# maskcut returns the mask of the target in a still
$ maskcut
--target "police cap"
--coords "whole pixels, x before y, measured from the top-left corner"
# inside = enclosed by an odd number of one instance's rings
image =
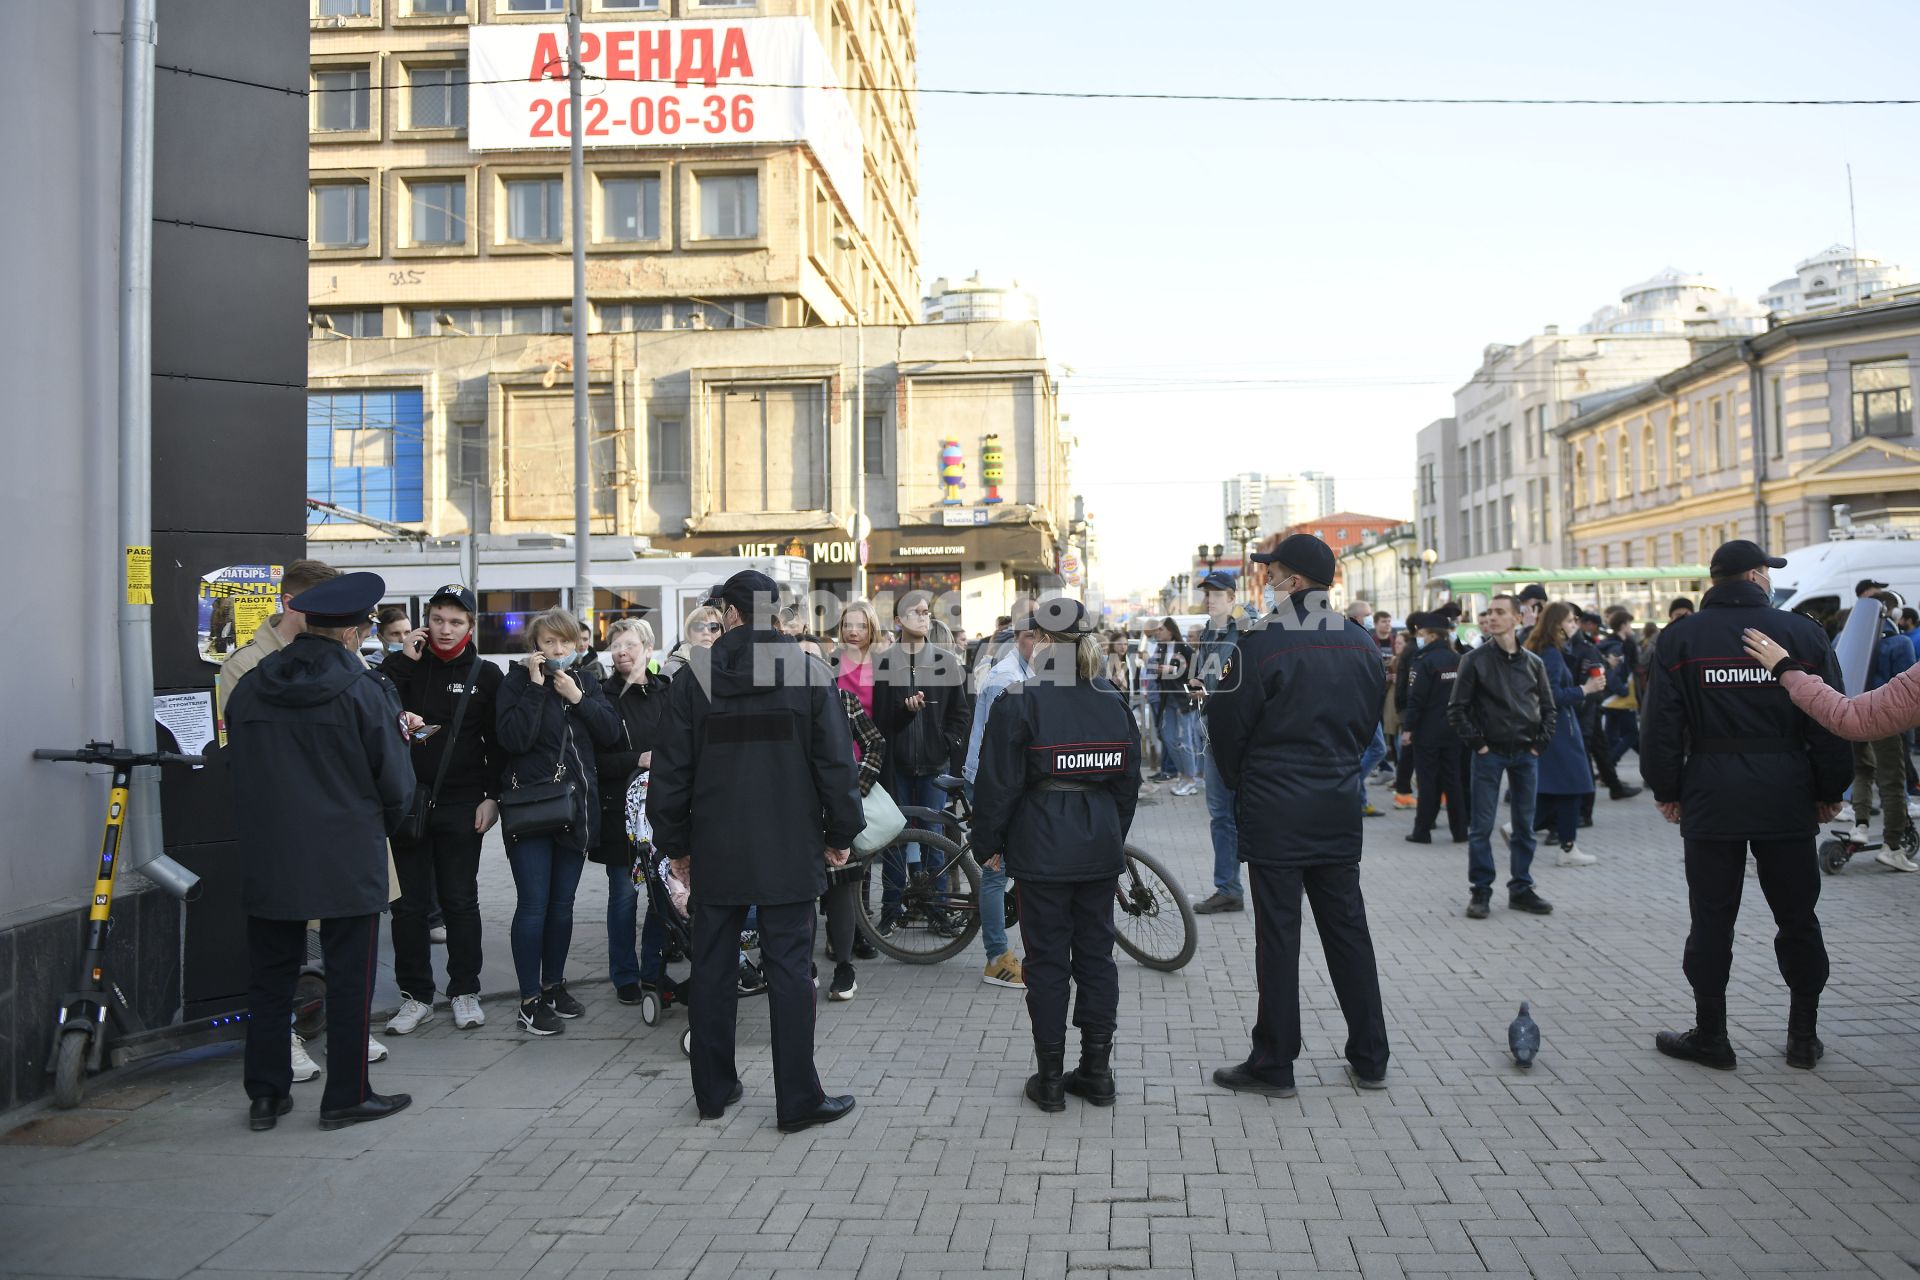
[[[1335,560],[1331,549],[1322,539],[1306,534],[1293,534],[1284,539],[1269,552],[1255,552],[1250,558],[1255,562],[1280,565],[1321,586],[1331,585],[1335,575]]]
[[[1215,590],[1232,594],[1235,590],[1234,580],[1224,573],[1212,572],[1202,578],[1198,584],[1200,591]]]
[[[1749,540],[1737,539],[1723,543],[1714,553],[1710,562],[1710,574],[1716,578],[1736,576],[1760,567],[1783,568],[1788,562],[1783,558],[1771,556],[1757,544]]]
[[[1032,610],[1031,627],[1052,636],[1061,637],[1077,636],[1092,630],[1092,622],[1084,605],[1078,600],[1065,596],[1058,596],[1040,602]]]
[[[1515,598],[1521,602],[1533,601],[1543,604],[1547,603],[1549,599],[1548,593],[1542,585],[1537,583],[1523,587]]]
[[[364,571],[343,574],[319,583],[287,601],[288,609],[305,614],[308,626],[326,628],[344,628],[368,624],[372,610],[386,593],[385,580],[378,574]]]

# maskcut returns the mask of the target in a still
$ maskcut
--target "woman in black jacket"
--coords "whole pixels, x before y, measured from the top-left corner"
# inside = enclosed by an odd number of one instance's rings
[[[649,767],[658,726],[665,704],[667,681],[650,670],[655,642],[651,627],[643,620],[628,617],[615,623],[608,633],[608,650],[614,672],[601,688],[619,718],[620,734],[617,745],[596,755],[601,812],[599,840],[587,857],[606,868],[609,892],[607,913],[610,977],[621,1004],[640,1004],[643,985],[661,985],[660,960],[664,945],[663,925],[649,908],[640,954],[635,953],[639,895],[633,875],[635,851],[626,826],[626,798],[633,776]]]
[[[599,813],[595,747],[611,749],[620,741],[620,723],[596,681],[578,682],[568,671],[578,655],[579,622],[558,607],[532,618],[526,633],[532,654],[503,678],[496,700],[496,741],[507,758],[502,783],[503,808],[511,808],[510,792],[517,786],[563,779],[572,789],[572,813],[569,828],[548,834],[509,838],[506,847],[519,896],[509,935],[521,997],[519,1025],[536,1036],[553,1035],[564,1029],[560,1020],[578,1017],[585,1009],[565,989],[565,964],[571,938],[573,903],[587,850],[596,844]]]

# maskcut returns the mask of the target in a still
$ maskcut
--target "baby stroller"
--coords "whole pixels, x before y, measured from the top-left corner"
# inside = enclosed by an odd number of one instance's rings
[[[665,935],[662,960],[665,982],[658,986],[642,984],[641,1019],[649,1027],[658,1025],[668,1007],[687,1004],[686,982],[673,980],[664,968],[667,962],[692,955],[689,886],[674,874],[669,860],[655,850],[645,810],[647,772],[637,772],[629,782],[626,804],[627,830],[636,852],[633,874],[652,911],[661,922]],[[740,989],[744,992],[764,992],[766,983],[743,949],[740,953]],[[680,1042],[683,1054],[690,1054],[691,1029],[684,1030]]]

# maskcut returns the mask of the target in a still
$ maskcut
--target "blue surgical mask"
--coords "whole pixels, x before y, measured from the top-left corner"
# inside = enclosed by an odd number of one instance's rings
[[[570,652],[562,657],[546,659],[547,670],[551,672],[564,671],[574,663],[579,654]]]
[[[1274,589],[1270,584],[1262,587],[1262,606],[1265,611],[1270,613],[1277,609],[1276,594]]]
[[[387,642],[384,649],[389,653],[397,653],[402,651],[405,647],[403,643],[399,642]]]

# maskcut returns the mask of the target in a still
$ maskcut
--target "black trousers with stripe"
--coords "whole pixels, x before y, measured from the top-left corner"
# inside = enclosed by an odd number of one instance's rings
[[[1386,1075],[1389,1051],[1374,950],[1368,929],[1358,863],[1287,868],[1248,864],[1256,937],[1255,962],[1260,1000],[1247,1069],[1276,1083],[1292,1084],[1292,1065],[1302,1049],[1299,995],[1302,895],[1311,904],[1331,982],[1348,1026],[1345,1056],[1360,1074],[1374,1080]]]
[[[780,1122],[799,1120],[817,1108],[825,1097],[814,1062],[815,1003],[818,996],[811,975],[816,903],[806,902],[757,907],[761,959],[766,980],[777,1116]],[[739,939],[749,907],[704,905],[696,901],[693,908],[689,1019],[692,1032],[690,1063],[696,1105],[704,1115],[720,1115],[738,1075],[735,1058]]]
[[[370,1029],[370,1002],[377,964],[378,920],[377,914],[320,920],[320,932],[326,976],[327,1037],[322,1110],[337,1110],[355,1106],[368,1098],[367,1052]],[[250,952],[249,1020],[244,1058],[244,1084],[249,1098],[284,1097],[292,1088],[291,1023],[296,982],[307,955],[307,922],[248,917],[248,940]]]

